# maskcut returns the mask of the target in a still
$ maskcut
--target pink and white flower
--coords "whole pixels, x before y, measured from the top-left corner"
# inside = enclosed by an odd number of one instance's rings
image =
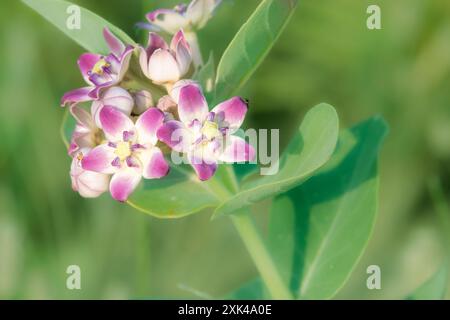
[[[145,76],[157,84],[167,84],[176,82],[188,72],[192,60],[190,47],[185,38],[183,31],[179,30],[173,37],[169,46],[164,39],[155,33],[149,33],[149,38],[147,48],[140,48],[140,66]]]
[[[105,106],[112,106],[116,108],[122,112],[126,115],[130,115],[132,112],[135,105],[135,101],[128,91],[118,86],[106,88],[99,99],[92,102],[91,109],[91,113],[97,127],[101,128],[102,126],[99,117],[101,109]]]
[[[75,128],[73,132],[68,152],[72,158],[81,149],[90,149],[100,144],[104,138],[103,132],[97,127],[90,113],[84,109],[76,105],[70,106],[70,111],[76,122]]]
[[[158,9],[147,14],[146,17],[150,24],[141,24],[142,27],[153,30],[166,32],[170,34],[175,34],[179,29],[183,29],[187,31],[195,31],[204,27],[208,21],[212,16],[214,11],[222,0],[192,0],[189,5],[184,4],[180,4],[171,9]]]
[[[176,120],[169,120],[158,130],[157,135],[159,139],[176,151],[187,155],[188,160],[196,172],[200,180],[209,180],[214,174],[219,162],[231,163],[236,162],[252,161],[255,156],[254,148],[243,139],[232,134],[239,129],[244,120],[248,105],[240,97],[235,97],[219,104],[209,112],[208,106],[199,86],[192,83],[188,83],[180,88],[175,97],[178,104],[178,113],[180,121]]]
[[[87,87],[76,89],[65,94],[61,101],[61,106],[76,104],[76,103],[90,101],[99,99],[101,91],[105,89],[116,85],[120,83],[124,77],[128,69],[130,61],[134,48],[131,46],[127,46],[109,31],[106,27],[104,30],[104,37],[111,51],[110,55],[104,56],[92,53],[86,53],[81,55],[78,61],[78,64],[83,77],[88,85]]]
[[[85,154],[89,153],[90,149],[88,148],[84,148],[78,150],[73,158],[70,171],[70,174],[72,185],[73,190],[78,192],[82,197],[89,198],[94,198],[99,196],[103,193],[107,191],[110,181],[110,176],[105,174],[95,172],[86,170],[82,168],[81,162]]]
[[[163,177],[169,172],[169,166],[161,151],[156,145],[158,140],[156,133],[163,123],[164,118],[164,114],[156,108],[150,108],[146,111],[133,123],[131,119],[115,108],[106,106],[100,111],[100,121],[107,141],[91,150],[82,160],[82,168],[86,170],[112,175],[111,181],[109,187],[110,192],[113,198],[122,202],[127,200],[129,196],[136,188],[142,177],[146,179],[155,179]]]

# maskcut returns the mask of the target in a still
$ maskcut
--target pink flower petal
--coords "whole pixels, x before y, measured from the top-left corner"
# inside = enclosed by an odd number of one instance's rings
[[[81,162],[83,169],[91,171],[108,174],[114,173],[116,170],[111,164],[116,157],[114,153],[114,149],[106,144],[103,144],[98,146],[91,150],[88,154],[84,156]]]
[[[191,132],[186,128],[184,124],[178,121],[174,120],[170,120],[162,125],[157,132],[157,138],[169,146],[169,147],[178,152],[186,152],[191,144],[193,138]]]
[[[164,119],[164,114],[159,109],[155,108],[150,108],[140,116],[136,122],[135,126],[137,131],[138,137],[138,142],[144,145],[149,143],[153,145],[157,144],[157,137],[156,133],[163,123]]]
[[[144,75],[148,78],[150,78],[150,76],[148,70],[148,64],[149,56],[146,51],[143,47],[139,47],[139,61],[140,67]]]
[[[189,158],[191,165],[194,169],[199,179],[203,181],[209,180],[214,174],[217,169],[217,163],[212,162],[190,156]]]
[[[165,159],[163,154],[159,148],[155,147],[143,151],[139,154],[139,158],[143,165],[143,170],[142,174],[144,178],[149,179],[157,179],[166,176],[169,171],[169,165]]]
[[[174,100],[177,105],[179,101],[180,90],[186,86],[190,84],[196,86],[201,90],[200,86],[199,85],[196,81],[189,79],[184,79],[176,82],[169,93],[170,97]]]
[[[181,41],[177,43],[176,50],[175,49],[176,57],[176,61],[177,59],[180,75],[180,76],[184,76],[189,70],[190,65],[192,61],[191,51],[189,47],[185,41]]]
[[[96,125],[100,128],[102,127],[100,120],[100,112],[102,108],[106,105],[114,107],[122,112],[126,115],[130,115],[132,111],[134,105],[134,101],[132,97],[128,92],[128,91],[120,87],[110,87],[112,88],[105,89],[100,100],[94,101],[91,107],[91,113],[95,121]]]
[[[104,28],[103,31],[103,35],[109,48],[111,49],[112,53],[116,55],[118,57],[120,57],[125,50],[125,46],[123,42],[116,37],[109,29],[110,28]]]
[[[70,111],[73,117],[74,117],[78,124],[87,129],[91,129],[95,128],[95,127],[91,114],[84,109],[76,105],[74,105],[70,107]]]
[[[116,108],[109,106],[104,106],[100,112],[100,122],[104,131],[106,138],[111,141],[121,141],[123,137],[123,131],[134,131],[134,125],[131,119]]]
[[[200,89],[197,85],[189,84],[180,89],[179,93],[178,106],[178,111],[180,119],[182,122],[188,125],[195,119],[196,119],[202,122],[208,114],[208,106],[205,98],[202,93]]]
[[[88,84],[92,84],[92,83],[89,79],[89,73],[100,59],[102,59],[102,56],[97,54],[89,53],[83,53],[78,60],[78,65],[83,76],[85,80]]]
[[[83,102],[91,101],[94,99],[89,95],[94,88],[95,87],[84,87],[82,88],[76,89],[71,91],[64,94],[61,100],[61,106],[71,105]]]
[[[142,177],[140,170],[140,168],[129,168],[129,167],[120,170],[116,173],[113,176],[110,183],[110,192],[113,198],[118,201],[123,202],[127,200],[129,196],[135,189],[139,183]]]
[[[169,48],[165,40],[156,33],[150,31],[146,51],[149,58],[157,49],[165,49],[165,50],[169,49]]]
[[[176,33],[172,38],[170,45],[170,49],[173,51],[176,51],[177,49],[178,44],[181,42],[185,47],[189,48],[189,44],[188,44],[184,33],[182,29],[181,29],[176,32]]]
[[[78,192],[82,197],[88,198],[92,198],[100,196],[103,193],[108,190],[109,182],[109,175],[104,174],[86,170],[82,168],[79,160],[75,157],[72,162],[70,173],[72,184],[73,190]]]
[[[247,104],[244,100],[239,97],[234,97],[221,103],[211,110],[213,112],[217,115],[223,114],[224,120],[227,124],[231,130],[231,134],[235,131],[241,126],[243,122],[248,108]]]
[[[134,47],[130,46],[127,46],[124,52],[120,58],[120,65],[118,74],[117,79],[111,84],[114,85],[122,81],[127,71],[128,71],[131,58],[134,51]]]
[[[224,149],[222,154],[220,155],[219,160],[229,163],[240,162],[253,161],[255,158],[255,152],[254,148],[243,139],[239,137],[235,136],[228,136],[226,139],[226,145]]]

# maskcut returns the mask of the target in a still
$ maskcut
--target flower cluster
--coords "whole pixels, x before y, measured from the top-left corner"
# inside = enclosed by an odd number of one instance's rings
[[[242,124],[247,111],[247,102],[237,96],[219,104],[210,110],[199,84],[189,78],[193,75],[195,61],[202,61],[194,56],[192,48],[197,46],[196,37],[186,37],[186,33],[191,33],[204,26],[219,2],[212,0],[193,0],[188,6],[180,5],[173,10],[161,9],[150,13],[146,16],[154,29],[173,36],[169,44],[162,36],[150,31],[147,46],[127,46],[108,29],[104,29],[104,38],[111,52],[107,55],[88,53],[82,54],[78,61],[79,68],[87,86],[66,93],[62,99],[61,106],[68,106],[76,124],[70,143],[69,154],[73,158],[70,172],[73,189],[84,197],[96,197],[109,190],[113,198],[119,201],[126,201],[142,179],[161,179],[167,175],[170,167],[167,155],[172,151],[184,155],[202,181],[210,179],[221,162],[230,163],[254,160],[255,152],[253,147],[234,134]],[[88,102],[91,108],[83,107]]]

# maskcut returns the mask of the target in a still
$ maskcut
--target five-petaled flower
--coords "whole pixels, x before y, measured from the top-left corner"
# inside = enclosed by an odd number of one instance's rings
[[[142,25],[147,28],[158,31],[163,31],[173,35],[180,29],[184,29],[186,32],[195,31],[204,27],[221,1],[222,0],[192,0],[189,5],[184,4],[180,4],[171,9],[158,9],[151,12],[146,15],[147,20],[149,21],[149,25]]]
[[[109,189],[113,198],[122,202],[127,200],[129,196],[137,186],[142,177],[146,179],[154,179],[163,177],[169,172],[169,166],[165,159],[163,154],[160,149],[156,147],[157,139],[156,133],[162,124],[164,119],[164,115],[158,108],[150,108],[141,115],[134,124],[131,119],[115,108],[106,106],[100,111],[100,120],[107,141],[91,150],[81,161],[83,169],[100,173],[112,175]]]
[[[90,101],[99,99],[101,91],[105,89],[119,84],[123,79],[128,69],[131,57],[134,50],[133,46],[127,46],[115,36],[106,27],[103,31],[104,37],[112,52],[106,56],[92,53],[85,53],[80,56],[78,63],[82,75],[88,86],[71,91],[65,94],[61,101],[61,106],[76,104],[76,103]]]
[[[147,48],[127,46],[106,28],[102,31],[111,53],[105,56],[85,52],[77,62],[88,86],[66,93],[62,99],[62,105],[70,105],[70,111],[76,122],[69,148],[72,163],[70,173],[73,189],[84,197],[96,197],[109,189],[113,198],[122,202],[126,201],[142,179],[157,179],[168,175],[169,166],[158,144],[159,139],[176,152],[184,154],[196,172],[200,180],[208,180],[213,176],[220,162],[230,163],[252,161],[256,155],[253,147],[235,134],[243,122],[247,109],[247,103],[237,96],[218,105],[210,111],[199,85],[195,81],[185,78],[194,73],[195,69],[203,63],[195,32],[206,24],[220,0],[194,0],[188,5],[180,5],[172,10],[162,9],[149,13],[147,17],[154,27],[173,35],[170,45],[158,34],[150,31]],[[78,104],[93,101],[89,112]],[[168,93],[163,92],[156,86],[164,86]],[[139,55],[132,60],[133,52]],[[154,97],[158,99],[155,107]]]
[[[188,72],[192,59],[189,45],[186,40],[183,31],[179,30],[172,38],[170,46],[167,44],[165,40],[155,33],[149,33],[148,45],[146,49],[140,47],[140,64],[142,71],[146,77],[150,79],[157,84],[172,84],[176,82]]]
[[[177,89],[179,91],[174,95],[178,105],[178,114],[181,121],[169,120],[158,130],[157,135],[159,139],[176,151],[187,155],[188,160],[196,172],[200,180],[209,180],[214,174],[219,162],[231,163],[238,162],[253,161],[255,154],[254,148],[246,142],[243,138],[233,135],[240,127],[247,111],[247,104],[240,97],[234,97],[216,106],[209,113],[208,106],[199,86],[192,83],[188,83]]]

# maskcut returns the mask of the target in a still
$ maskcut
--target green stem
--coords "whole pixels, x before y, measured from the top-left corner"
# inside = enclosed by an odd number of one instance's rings
[[[285,299],[283,300],[293,299],[292,295],[284,283],[264,243],[262,238],[257,229],[254,222],[251,217],[249,212],[245,210],[232,215],[231,218],[245,245],[257,268],[263,280],[273,299]]]
[[[294,298],[291,293],[284,283],[272,258],[264,243],[263,239],[258,231],[256,226],[251,216],[251,212],[247,209],[243,209],[231,215],[231,219],[247,249],[265,285],[269,291],[272,298],[277,299],[289,300]],[[238,182],[233,169],[231,168],[227,168],[227,172],[234,188],[233,192],[237,192],[239,187]]]

